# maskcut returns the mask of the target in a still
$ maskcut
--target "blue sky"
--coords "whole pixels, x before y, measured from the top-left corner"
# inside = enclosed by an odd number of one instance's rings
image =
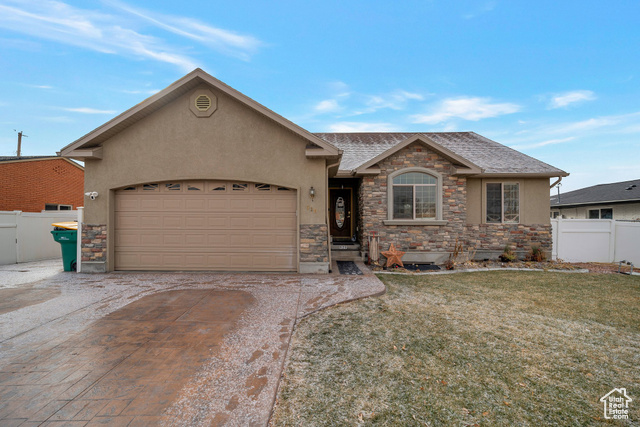
[[[51,154],[186,74],[197,66],[312,132],[383,131],[474,131],[572,173],[563,180],[562,192],[596,184],[640,178],[640,1],[603,1],[368,1],[276,2],[214,1],[164,2],[140,0],[68,1],[0,0],[0,155],[15,155],[18,129],[24,131],[23,155]]]

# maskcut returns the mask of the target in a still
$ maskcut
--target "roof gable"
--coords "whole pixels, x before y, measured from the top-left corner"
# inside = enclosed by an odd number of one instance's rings
[[[473,132],[429,132],[393,133],[317,133],[316,135],[343,150],[340,167],[341,174],[359,169],[362,165],[408,139],[417,135],[423,136],[442,149],[445,149],[481,169],[483,177],[518,176],[552,177],[567,176],[566,172],[477,134]]]
[[[76,158],[101,158],[101,153],[97,148],[101,143],[188,92],[204,83],[211,86],[273,120],[273,121],[305,139],[309,142],[308,155],[316,157],[337,157],[342,153],[339,149],[288,120],[198,68],[170,85],[166,88],[143,101],[70,144],[61,149],[60,156]]]
[[[373,166],[379,162],[391,156],[402,149],[414,143],[419,143],[431,149],[456,165],[462,166],[456,170],[456,174],[476,174],[482,172],[481,168],[449,150],[441,146],[433,141],[425,135],[421,134],[416,134],[399,143],[366,162],[353,171],[354,174],[366,174],[367,169]]]

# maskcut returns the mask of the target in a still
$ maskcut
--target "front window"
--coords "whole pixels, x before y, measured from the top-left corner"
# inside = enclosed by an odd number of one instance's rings
[[[488,183],[486,189],[486,223],[520,223],[519,212],[519,183]]]
[[[393,219],[406,219],[410,220],[421,219],[436,219],[437,203],[437,182],[436,178],[425,173],[415,172],[409,172],[394,177],[392,182],[393,200]]]

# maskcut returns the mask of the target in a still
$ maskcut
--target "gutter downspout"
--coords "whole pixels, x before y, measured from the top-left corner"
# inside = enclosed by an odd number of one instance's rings
[[[562,181],[562,177],[558,177],[558,178],[555,182],[551,184],[550,189],[551,189],[561,182]]]
[[[326,169],[325,178],[326,203],[325,212],[325,216],[327,228],[327,237],[328,251],[329,273],[332,273],[331,242],[330,228],[329,217],[329,202],[330,204],[329,195],[329,185],[328,181],[329,177],[328,175],[330,167],[338,166],[342,160],[339,157],[337,162],[327,165]]]

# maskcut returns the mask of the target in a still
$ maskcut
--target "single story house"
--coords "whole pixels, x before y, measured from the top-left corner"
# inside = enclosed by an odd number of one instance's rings
[[[476,250],[479,257],[497,256],[507,244],[524,253],[535,245],[550,253],[552,244],[549,211],[550,179],[568,175],[563,171],[472,132],[418,133],[311,133],[218,80],[198,68],[166,88],[60,150],[62,156],[85,161],[85,191],[94,193],[94,200],[86,200],[82,237],[83,271],[142,270],[203,270],[328,272],[331,256],[342,250],[355,249],[366,254],[370,235],[377,234],[382,250],[392,244],[406,253],[404,261],[443,262],[457,243]]]
[[[56,156],[2,156],[0,162],[0,211],[13,211],[34,212],[64,210],[73,210],[84,204],[83,190],[84,186],[84,168],[79,164],[69,159]]]
[[[570,219],[607,219],[640,221],[640,179],[592,186],[553,196],[550,199],[551,218],[560,217]]]

